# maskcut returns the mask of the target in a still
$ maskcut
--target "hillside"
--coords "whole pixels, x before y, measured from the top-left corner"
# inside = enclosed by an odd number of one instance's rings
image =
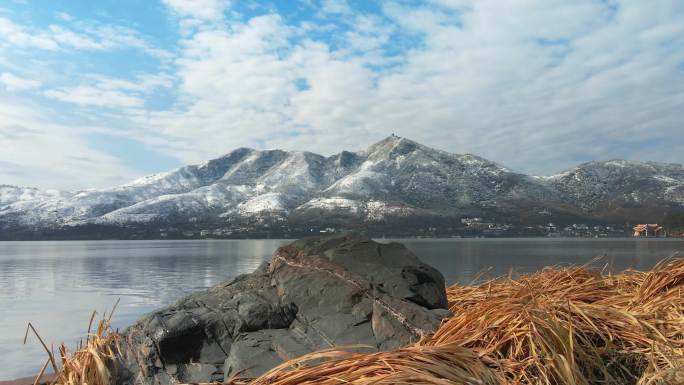
[[[217,159],[138,179],[115,188],[67,192],[0,185],[0,226],[6,239],[16,234],[43,234],[56,231],[64,231],[73,234],[86,229],[136,229],[152,237],[167,228],[178,230],[221,229],[224,233],[279,230],[336,227],[392,228],[403,227],[456,226],[462,217],[482,217],[491,221],[519,224],[548,222],[569,223],[573,221],[616,223],[627,221],[657,221],[669,210],[684,209],[684,168],[679,164],[642,163],[619,160],[585,163],[553,176],[537,177],[514,172],[501,165],[474,155],[458,155],[434,149],[404,138],[391,136],[358,152],[343,152],[327,157],[312,153],[239,148]]]

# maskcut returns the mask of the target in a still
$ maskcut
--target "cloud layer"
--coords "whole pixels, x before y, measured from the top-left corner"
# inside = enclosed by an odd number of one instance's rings
[[[169,46],[128,26],[104,25],[83,19],[40,27],[22,25],[0,14],[0,79],[1,103],[19,103],[27,115],[0,122],[0,145],[38,142],[32,134],[17,135],[20,126],[54,136],[58,131],[72,146],[63,148],[77,154],[92,152],[80,138],[88,133],[99,132],[133,138],[147,145],[151,151],[175,157],[180,164],[200,161],[242,146],[307,150],[329,154],[345,149],[359,149],[393,132],[447,151],[475,153],[527,173],[550,174],[585,160],[617,158],[680,162],[684,147],[681,113],[684,103],[684,3],[677,0],[636,1],[542,0],[503,2],[492,0],[434,0],[423,3],[391,1],[377,3],[334,1],[302,1],[287,8],[214,0],[199,1],[163,0],[160,17],[176,34]],[[132,49],[147,58],[145,64],[124,73],[112,73],[97,65],[85,73],[73,71],[66,83],[49,76],[56,69],[50,60],[37,60],[26,70],[6,54],[19,47],[29,55],[40,51],[121,52]],[[82,171],[71,183],[59,183],[60,177],[70,175],[69,163],[49,167],[36,161],[20,178],[16,173],[0,172],[0,182],[59,187],[102,185],[140,174],[119,158],[127,155],[94,152],[89,158],[107,165],[105,176]],[[20,154],[0,154],[0,162],[23,165],[27,162]],[[31,176],[36,172],[52,176],[49,183]],[[55,109],[68,115],[54,122]]]

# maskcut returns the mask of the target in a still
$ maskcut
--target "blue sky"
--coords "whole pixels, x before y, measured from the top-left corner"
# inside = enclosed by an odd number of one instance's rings
[[[137,177],[216,157],[240,146],[314,151],[325,154],[360,149],[393,133],[451,152],[478,154],[522,172],[549,175],[586,160],[619,158],[681,163],[684,150],[684,3],[680,0],[629,1],[607,0],[496,0],[362,1],[324,0],[278,1],[180,0],[144,1],[4,1],[0,1],[0,183],[63,189],[113,186]]]

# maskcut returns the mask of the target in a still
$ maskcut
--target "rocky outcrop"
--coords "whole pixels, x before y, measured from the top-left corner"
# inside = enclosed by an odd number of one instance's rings
[[[372,350],[391,349],[417,340],[434,331],[448,314],[444,280],[439,272],[425,264],[400,243],[381,244],[363,237],[350,235],[304,239],[278,249],[270,262],[259,267],[255,272],[218,285],[205,292],[191,295],[170,306],[143,317],[124,332],[121,345],[122,367],[118,374],[120,383],[168,384],[178,382],[205,382],[221,380],[232,375],[257,376],[282,362],[309,352],[341,345],[364,344]]]

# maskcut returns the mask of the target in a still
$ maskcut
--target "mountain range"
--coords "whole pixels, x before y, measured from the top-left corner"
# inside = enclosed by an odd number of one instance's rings
[[[201,229],[223,229],[228,235],[234,232],[274,232],[328,227],[405,228],[445,225],[456,226],[463,217],[480,217],[490,221],[516,224],[583,221],[592,223],[654,222],[660,220],[666,212],[684,209],[684,167],[680,164],[668,164],[619,160],[589,162],[552,176],[531,176],[515,172],[492,161],[470,154],[454,154],[434,149],[393,135],[358,152],[345,151],[328,157],[309,152],[239,148],[223,156],[200,164],[186,166],[164,173],[147,176],[113,188],[75,191],[62,191],[0,185],[0,239],[8,239],[23,234],[45,235],[56,232],[93,234],[93,229],[100,231],[146,232],[147,236],[171,229],[190,231]]]

